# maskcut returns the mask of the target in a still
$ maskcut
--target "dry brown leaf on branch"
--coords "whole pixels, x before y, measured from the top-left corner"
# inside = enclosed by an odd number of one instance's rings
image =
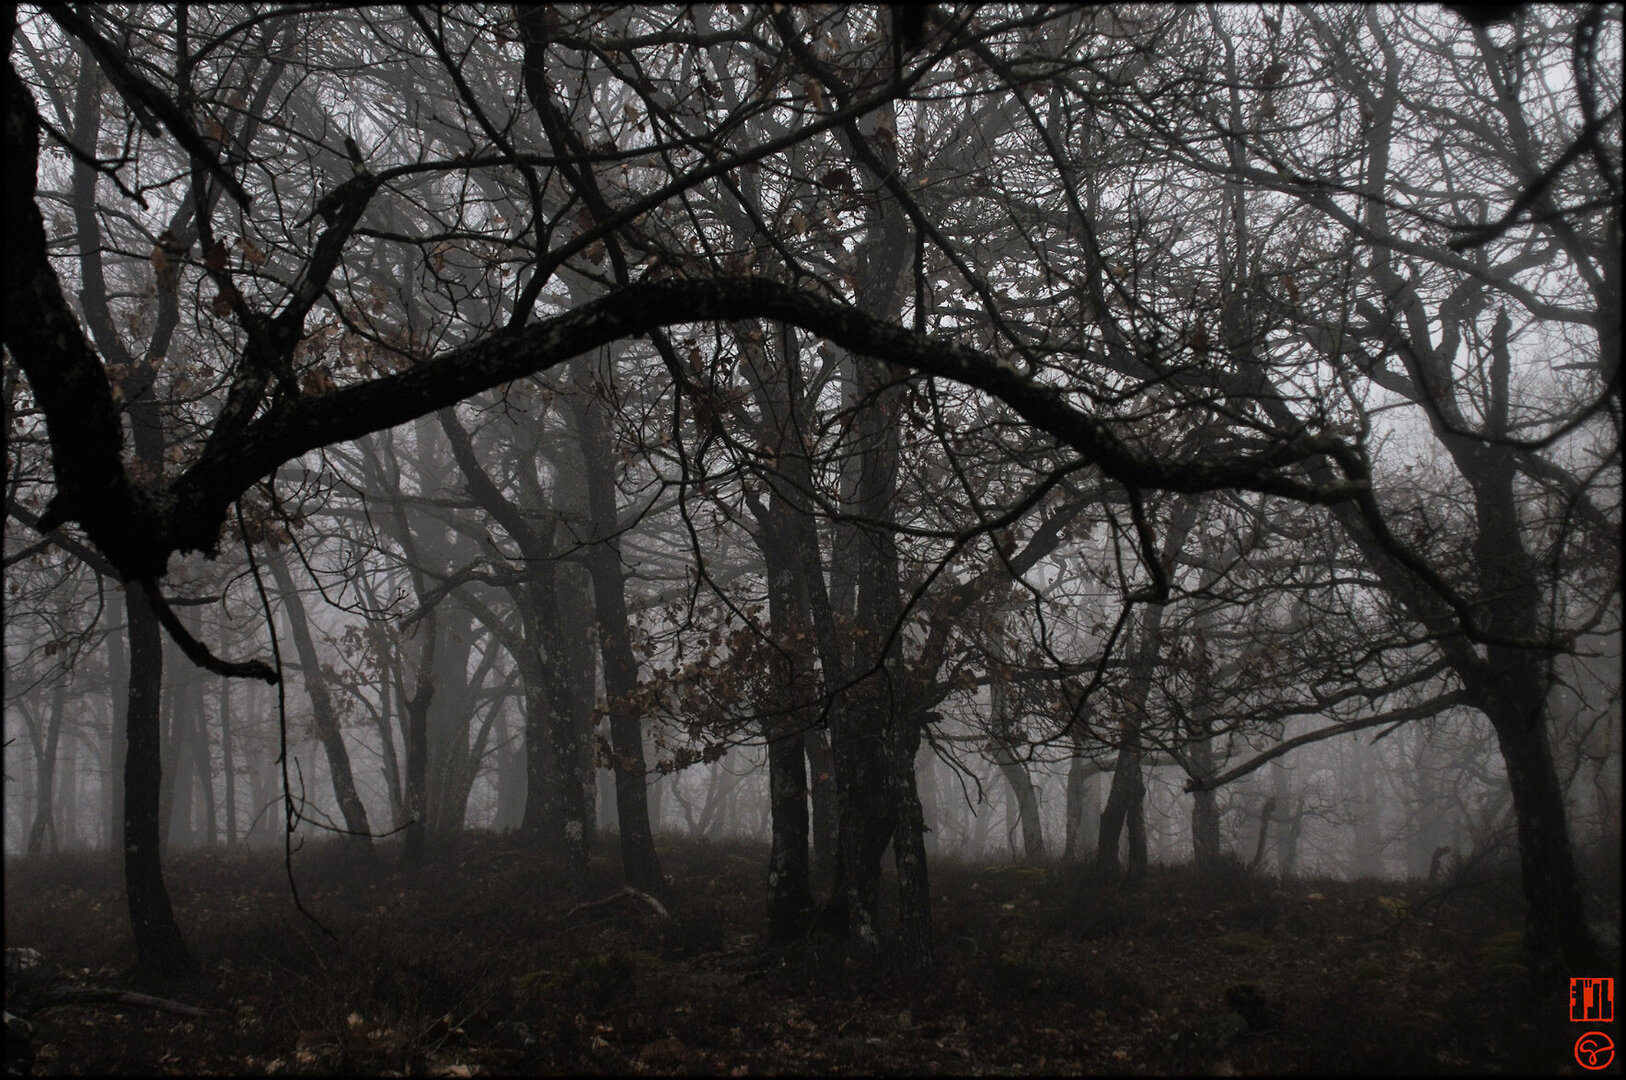
[[[211,303],[211,310],[217,317],[225,318],[231,315],[237,302],[241,299],[241,295],[234,285],[227,283],[221,289]]]

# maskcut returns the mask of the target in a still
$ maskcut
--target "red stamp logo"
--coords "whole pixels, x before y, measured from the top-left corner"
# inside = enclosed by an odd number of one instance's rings
[[[1613,1023],[1613,978],[1589,978],[1571,977],[1570,982],[1570,1018],[1571,1022]]]
[[[1612,1063],[1614,1052],[1614,1044],[1608,1036],[1600,1032],[1590,1032],[1580,1037],[1575,1046],[1575,1058],[1582,1067],[1589,1070],[1600,1070],[1608,1067]]]

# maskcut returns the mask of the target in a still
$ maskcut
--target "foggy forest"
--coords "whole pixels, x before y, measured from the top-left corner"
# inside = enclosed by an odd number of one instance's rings
[[[4,139],[4,891],[6,1074],[499,1074],[1612,1073],[1620,944],[1622,5],[586,5],[8,4]]]

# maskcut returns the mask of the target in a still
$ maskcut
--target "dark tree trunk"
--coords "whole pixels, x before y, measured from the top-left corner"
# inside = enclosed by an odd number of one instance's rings
[[[813,904],[809,844],[808,778],[805,747],[806,699],[818,686],[808,648],[811,619],[806,591],[801,590],[791,549],[797,510],[777,492],[759,523],[758,546],[762,552],[767,571],[770,627],[775,648],[772,671],[777,693],[777,714],[763,723],[768,744],[771,821],[771,848],[768,878],[768,919],[770,940],[778,944],[795,940],[805,932]]]
[[[1581,975],[1606,958],[1588,926],[1568,830],[1562,788],[1551,754],[1538,682],[1533,692],[1501,699],[1489,712],[1505,762],[1517,820],[1523,888],[1528,905],[1526,934],[1528,950],[1538,969]]]
[[[525,785],[525,756],[522,748],[516,748],[505,720],[499,717],[498,744],[496,751],[496,772],[497,804],[493,827],[496,831],[505,832],[519,828],[523,818]],[[521,698],[523,709],[523,692]]]
[[[612,442],[601,404],[584,396],[591,381],[583,360],[576,366],[577,397],[576,420],[586,474],[587,495],[595,543],[584,550],[585,562],[591,578],[599,629],[599,641],[614,767],[616,812],[623,871],[629,885],[647,892],[665,886],[650,824],[647,773],[640,720],[629,705],[637,689],[638,664],[632,649],[621,552]]]
[[[39,854],[43,849],[47,832],[52,830],[52,818],[54,806],[54,786],[60,734],[65,704],[66,680],[57,682],[52,694],[50,711],[43,740],[38,740],[36,746],[36,798],[35,815],[27,838],[27,850],[30,855]]]
[[[435,692],[433,672],[438,638],[438,621],[433,610],[420,622],[419,631],[424,637],[416,672],[414,692],[402,702],[405,719],[406,762],[405,795],[409,819],[404,832],[403,858],[411,865],[422,865],[425,856],[427,831],[426,812],[427,796],[428,716]]]
[[[915,766],[917,781],[917,793],[922,809],[923,846],[929,858],[943,853],[942,844],[945,823],[935,753],[928,740],[922,739],[921,747],[917,753]]]
[[[159,621],[140,586],[132,582],[125,591],[129,620],[129,663],[128,750],[125,765],[124,859],[128,905],[137,955],[136,972],[141,979],[165,979],[190,972],[194,966],[176,923],[161,869],[159,799],[161,776],[160,724],[163,651]]]
[[[1095,780],[1100,770],[1082,753],[1083,739],[1076,729],[1072,735],[1074,751],[1069,764],[1066,792],[1066,820],[1064,858],[1071,860],[1085,858],[1087,851],[1088,826],[1098,820],[1091,812],[1096,805]]]
[[[1291,877],[1295,872],[1304,820],[1306,816],[1304,796],[1300,795],[1293,811],[1286,821],[1286,831],[1279,841],[1278,872],[1282,878]]]
[[[879,946],[879,861],[893,831],[893,817],[889,806],[884,717],[876,715],[886,707],[860,708],[850,704],[841,723],[832,733],[839,814],[833,902],[839,905],[849,936],[862,951],[874,952]]]
[[[109,734],[109,760],[108,835],[110,851],[124,850],[124,825],[126,814],[125,776],[128,751],[128,716],[129,694],[120,692],[120,687],[128,689],[131,674],[126,645],[129,637],[128,606],[123,600],[124,590],[116,590],[110,594],[107,612],[107,661],[111,701],[111,724]]]
[[[160,739],[162,778],[159,795],[160,843],[162,853],[170,851],[178,834],[182,848],[188,846],[190,838],[190,758],[183,754],[184,740],[180,725],[178,702],[181,688],[180,680],[172,678],[168,693],[163,698],[160,713]]]
[[[1193,794],[1192,815],[1193,850],[1194,860],[1199,867],[1214,865],[1222,856],[1222,842],[1220,816],[1216,791],[1209,789],[1200,789]],[[1210,726],[1206,707],[1199,711],[1201,715],[1187,750],[1187,763],[1193,780],[1206,781],[1214,774],[1212,741],[1209,732]]]
[[[1142,786],[1140,755],[1127,743],[1118,752],[1106,805],[1101,814],[1099,835],[1096,854],[1096,866],[1104,873],[1116,875],[1120,872],[1120,844],[1134,804],[1138,803]]]
[[[770,942],[783,943],[797,939],[805,932],[812,905],[809,853],[809,823],[807,799],[807,776],[802,731],[792,731],[776,738],[771,737],[768,744],[771,821],[771,848],[768,878],[768,929]]]
[[[1066,783],[1066,809],[1063,858],[1068,861],[1079,859],[1083,853],[1082,839],[1086,817],[1085,759],[1076,755],[1070,759]]]
[[[1045,852],[1037,789],[1024,763],[1014,752],[1013,720],[1008,689],[1000,682],[990,686],[990,707],[994,747],[993,759],[1012,792],[1011,804],[1015,809],[1023,840],[1023,858],[1029,861],[1043,859]]]
[[[577,718],[573,715],[571,671],[560,652],[561,630],[558,617],[555,564],[541,559],[531,559],[530,580],[519,588],[523,639],[510,644],[519,663],[525,688],[526,803],[520,831],[528,840],[564,858],[571,892],[578,894],[584,891],[590,846],[589,823],[590,806]]]
[[[569,888],[574,895],[585,894],[590,848],[590,804],[586,788],[592,773],[584,768],[583,749],[578,717],[572,703],[572,693],[580,688],[571,684],[581,673],[571,671],[564,655],[564,636],[559,616],[558,567],[550,562],[537,570],[537,580],[526,588],[526,595],[532,604],[542,653],[539,663],[545,676],[550,709],[546,729],[553,768],[553,782],[547,796],[552,806],[549,816],[558,826],[552,840],[562,845]]]
[[[1249,864],[1249,870],[1258,870],[1263,864],[1264,854],[1267,848],[1269,836],[1269,829],[1276,803],[1276,798],[1270,795],[1265,801],[1260,811],[1259,826],[1254,854]]]
[[[519,829],[529,842],[542,844],[550,834],[558,833],[557,808],[553,805],[554,773],[549,745],[550,709],[539,668],[540,662],[532,656],[523,675],[525,796]]]
[[[218,812],[212,780],[212,766],[209,743],[209,735],[205,712],[205,688],[201,676],[194,679],[190,696],[192,706],[190,710],[195,736],[192,745],[193,769],[199,785],[199,793],[203,802],[204,824],[201,840],[206,847],[214,847],[218,842]]]
[[[402,765],[396,748],[394,733],[396,692],[388,667],[381,663],[379,669],[379,710],[375,722],[380,741],[382,764],[391,815],[391,828],[398,829],[404,825],[408,817],[401,769]]]
[[[770,496],[749,503],[757,524],[754,537],[763,560],[768,588],[769,625],[773,652],[769,661],[773,712],[762,724],[769,755],[770,862],[767,894],[769,937],[776,944],[800,939],[808,927],[813,906],[808,761],[811,706],[835,673],[827,670],[821,682],[810,645],[813,641],[814,590],[824,591],[808,502],[811,472],[801,434],[809,420],[802,391],[796,335],[787,329],[779,334],[777,350],[769,350],[769,336],[762,324],[747,324],[738,335],[761,415],[758,438],[779,465],[769,480]],[[747,243],[755,226],[737,210],[729,216],[734,230]],[[812,533],[813,558],[804,558],[803,544]]]
[[[554,796],[559,806],[568,883],[573,894],[581,896],[585,891],[591,839],[589,832],[589,806],[580,769],[573,767],[579,754],[579,742],[573,730],[570,717],[554,710],[549,727],[550,743],[557,768]]]
[[[1148,852],[1145,807],[1146,786],[1143,774],[1138,765],[1133,772],[1134,783],[1126,823],[1127,852],[1126,857],[1126,880],[1132,883],[1144,879],[1148,868]]]
[[[475,710],[473,695],[496,661],[495,653],[490,653],[470,672],[473,639],[473,618],[463,604],[449,606],[440,612],[437,627],[439,635],[434,670],[435,698],[427,716],[427,746],[425,808],[426,842],[431,851],[454,849],[463,829],[469,786],[470,725]]]
[[[228,847],[236,844],[238,834],[236,786],[235,781],[235,762],[232,731],[230,678],[222,678],[220,693],[221,739],[224,779],[224,813],[225,841]]]
[[[812,845],[810,874],[816,892],[832,888],[835,875],[835,856],[839,817],[834,778],[835,767],[826,729],[821,727],[809,730],[803,742],[808,760]]]
[[[1102,814],[1097,855],[1097,868],[1112,875],[1118,872],[1120,831],[1128,831],[1127,873],[1132,880],[1144,875],[1147,865],[1144,813],[1145,782],[1142,773],[1142,726],[1150,696],[1150,673],[1161,652],[1160,632],[1165,610],[1161,603],[1147,605],[1138,640],[1127,661],[1129,676],[1124,698],[1124,715],[1121,723],[1119,749],[1107,805]],[[1200,502],[1199,497],[1181,495],[1174,498],[1160,559],[1165,567],[1174,565],[1196,521]]]
[[[280,554],[272,554],[267,560],[276,580],[312,708],[313,728],[326,753],[335,795],[348,832],[348,842],[362,858],[370,858],[373,854],[371,831],[365,808],[356,789],[349,758],[327,683],[310,630],[302,599],[297,592],[285,561]]]
[[[1602,956],[1586,921],[1583,897],[1571,847],[1562,784],[1552,757],[1549,738],[1547,658],[1532,650],[1490,645],[1473,687],[1497,735],[1505,763],[1518,823],[1522,879],[1527,902],[1527,946],[1537,968],[1583,975]],[[1474,487],[1477,528],[1475,554],[1479,572],[1479,589],[1490,624],[1514,636],[1539,639],[1544,631],[1540,568],[1524,547],[1514,490],[1517,469],[1513,451],[1506,447],[1456,447],[1458,464]],[[1505,402],[1508,359],[1507,322],[1505,314],[1495,327],[1492,370]],[[1505,403],[1491,425],[1496,433],[1506,430]]]
[[[895,820],[893,839],[894,864],[897,872],[899,892],[898,959],[905,966],[923,970],[933,962],[935,953],[933,926],[931,918],[929,879],[923,806],[919,796],[915,766],[923,718],[906,715],[894,736],[890,761],[892,796]]]
[[[1192,812],[1194,858],[1199,865],[1206,866],[1218,862],[1222,854],[1221,824],[1216,793],[1211,790],[1194,792]]]

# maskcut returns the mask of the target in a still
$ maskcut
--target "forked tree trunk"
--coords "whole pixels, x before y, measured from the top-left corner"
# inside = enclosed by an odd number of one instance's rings
[[[30,855],[38,854],[43,850],[47,832],[52,830],[52,818],[54,807],[54,790],[60,734],[66,695],[66,680],[58,680],[52,694],[50,712],[44,737],[36,742],[36,802],[34,819],[28,835],[27,850]]]
[[[312,707],[313,727],[328,759],[334,792],[348,832],[348,842],[362,858],[371,858],[374,852],[368,818],[354,781],[350,761],[328,686],[310,630],[307,615],[284,559],[279,553],[273,553],[267,559],[278,586]]]
[[[1012,791],[1011,804],[1016,810],[1023,839],[1023,857],[1028,860],[1042,859],[1045,853],[1037,790],[1025,765],[1015,754],[1012,709],[1008,689],[1001,681],[990,685],[990,721],[993,729],[994,761]]]
[[[1140,756],[1130,745],[1124,745],[1118,752],[1106,805],[1102,812],[1096,855],[1096,867],[1105,874],[1116,875],[1120,872],[1120,848],[1121,838],[1130,819],[1132,807],[1139,802],[1143,788]]]
[[[1201,788],[1192,794],[1193,859],[1200,868],[1213,865],[1220,859],[1222,852],[1221,824],[1216,791],[1208,788]],[[1187,749],[1187,762],[1192,779],[1205,782],[1214,775],[1213,753],[1207,707],[1200,711],[1193,740]]]

